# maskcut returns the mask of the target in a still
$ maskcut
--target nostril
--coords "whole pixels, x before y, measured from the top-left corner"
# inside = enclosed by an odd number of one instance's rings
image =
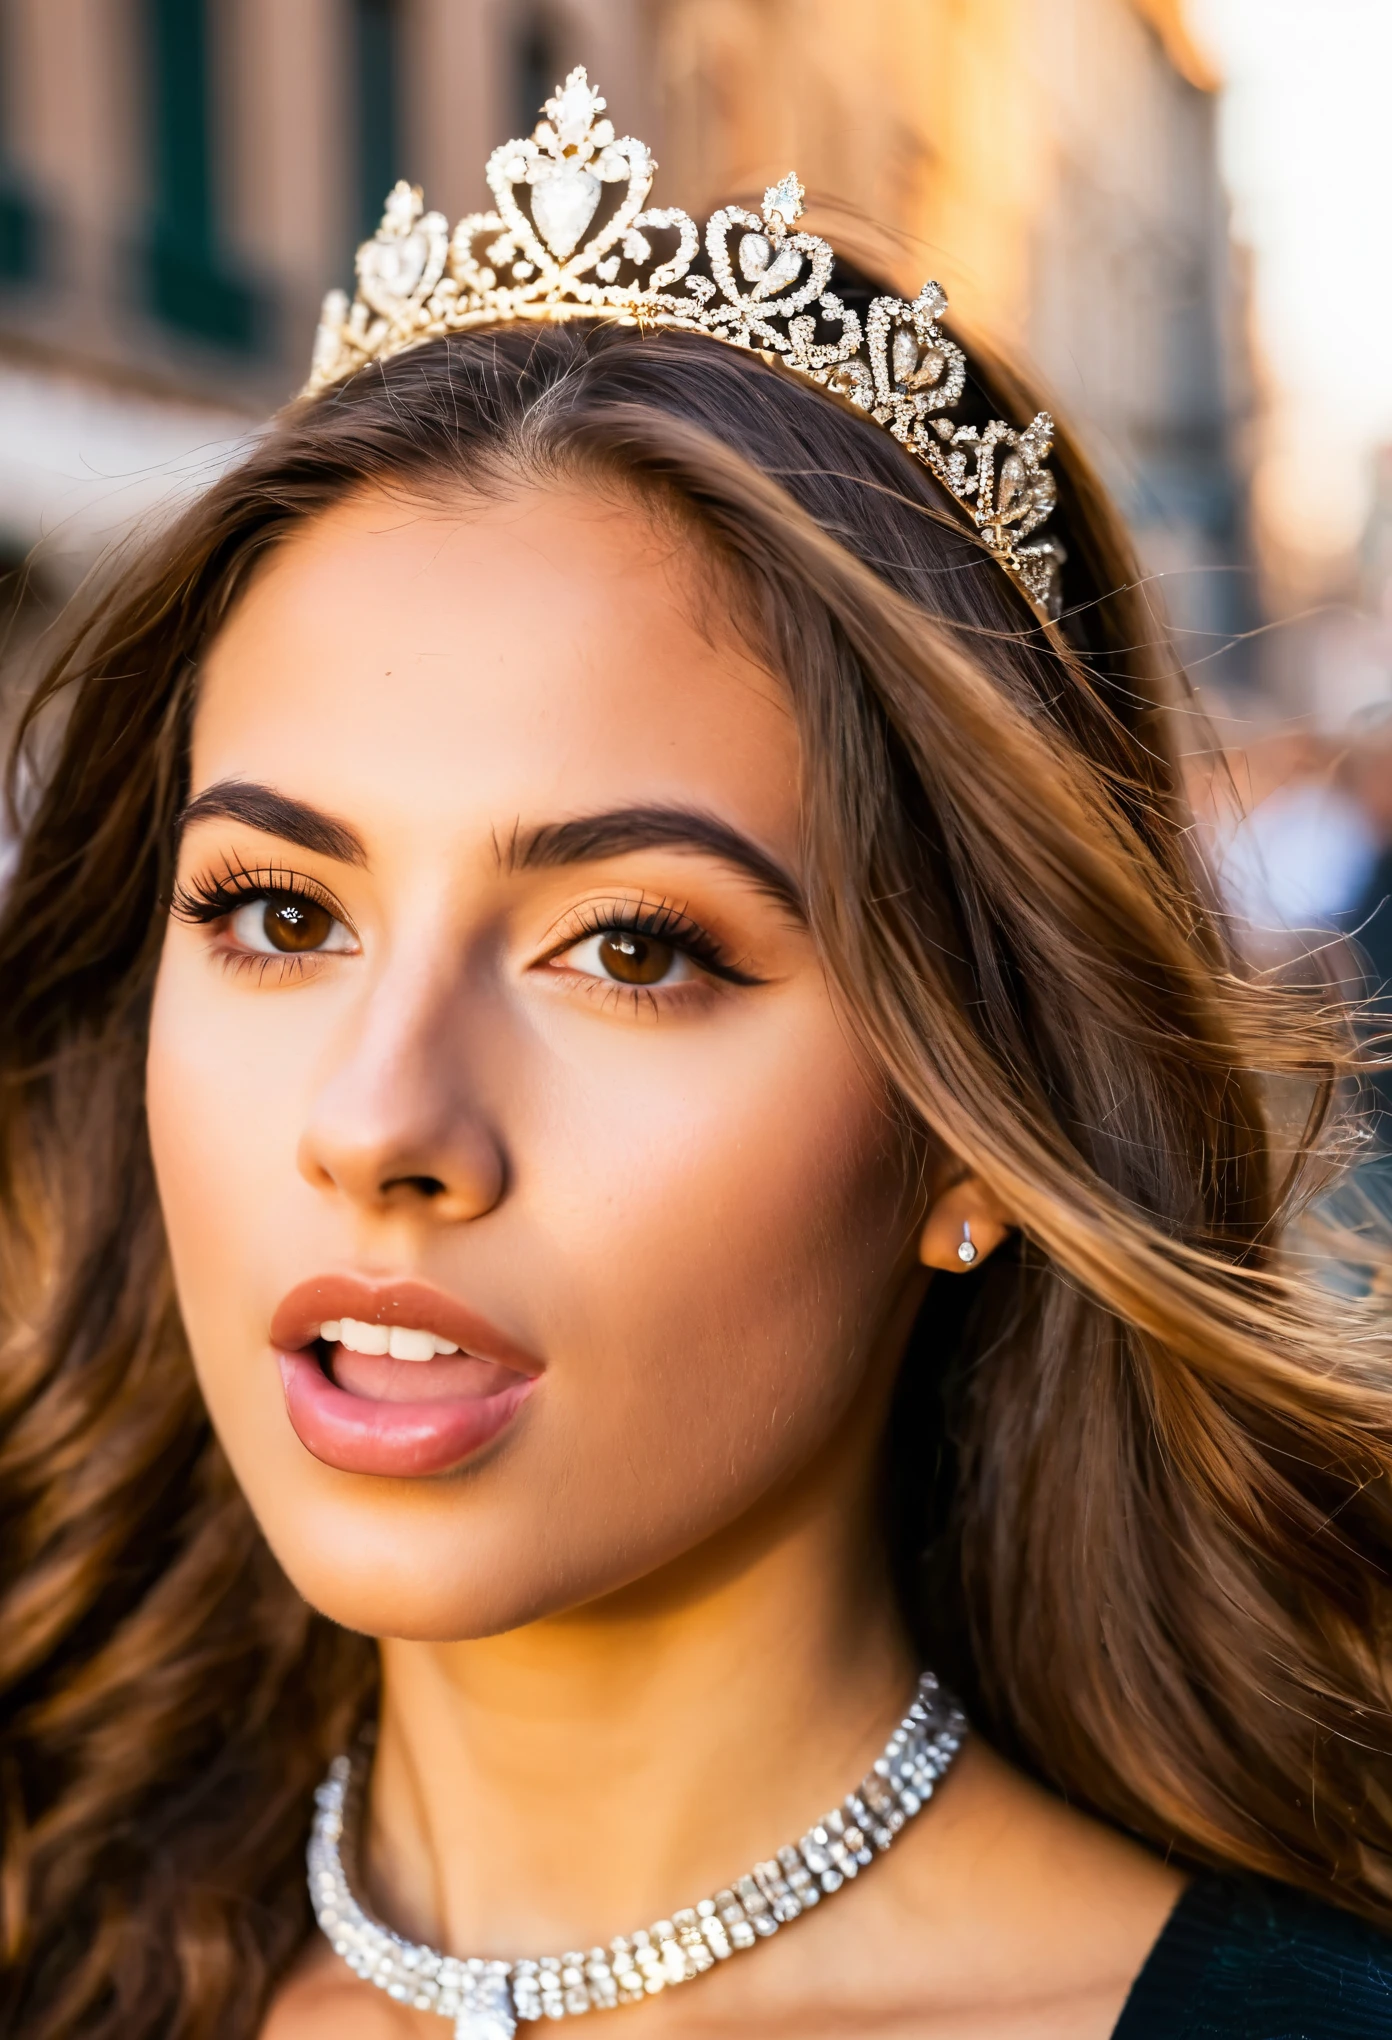
[[[410,1175],[388,1180],[382,1186],[383,1195],[404,1189],[426,1198],[433,1199],[443,1194],[446,1186],[442,1180],[431,1175]]]

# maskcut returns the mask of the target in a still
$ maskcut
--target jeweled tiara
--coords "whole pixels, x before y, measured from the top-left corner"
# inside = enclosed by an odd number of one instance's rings
[[[829,288],[835,254],[828,242],[794,228],[803,211],[804,187],[792,174],[765,191],[761,217],[734,205],[713,212],[703,234],[707,274],[692,270],[703,240],[694,221],[680,208],[646,208],[656,165],[645,143],[616,135],[584,68],[575,68],[549,101],[532,137],[503,143],[489,158],[486,174],[498,210],[464,216],[453,229],[403,180],[390,194],[380,229],[357,249],[355,297],[335,289],[325,297],[306,393],[318,392],[376,361],[442,335],[498,323],[586,318],[696,331],[750,350],[845,399],[887,430],[929,469],[965,512],[976,537],[1009,574],[1041,620],[1057,618],[1063,548],[1052,536],[1026,543],[1056,504],[1056,483],[1044,464],[1052,445],[1053,421],[1042,411],[1021,431],[995,419],[980,429],[951,420],[967,380],[964,352],[941,331],[946,295],[930,280],[912,302],[891,296],[874,297],[863,320]],[[605,186],[625,186],[617,205],[591,234]]]

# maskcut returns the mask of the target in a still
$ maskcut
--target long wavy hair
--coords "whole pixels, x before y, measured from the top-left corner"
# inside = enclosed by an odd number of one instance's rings
[[[1392,1343],[1382,1311],[1321,1286],[1289,1242],[1301,1198],[1335,1166],[1354,1050],[1339,1013],[1240,964],[1202,872],[1172,747],[1185,693],[1113,513],[1066,436],[1055,459],[1068,552],[1065,625],[1041,628],[926,473],[851,408],[704,337],[588,327],[484,331],[420,346],[287,413],[78,619],[27,714],[11,782],[23,839],[0,925],[0,1862],[5,2032],[31,2040],[249,2040],[309,1928],[301,1861],[314,1783],[373,1694],[374,1648],[308,1610],[273,1562],[206,1421],[175,1304],[142,1113],[143,1058],[202,655],[251,574],[288,533],[360,490],[435,502],[574,481],[654,504],[713,559],[732,612],[787,688],[803,739],[803,858],[814,930],[838,997],[917,1133],[995,1186],[1020,1231],[969,1283],[934,1283],[905,1359],[883,1476],[888,1550],[914,1637],[965,1690],[980,1729],[1040,1779],[1182,1862],[1260,1871],[1392,1926],[1392,1728],[1388,1691]],[[984,414],[1029,415],[1029,392],[999,366],[975,390]]]

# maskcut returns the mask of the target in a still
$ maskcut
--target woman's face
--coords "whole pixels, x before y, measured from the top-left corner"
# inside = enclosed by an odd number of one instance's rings
[[[213,645],[202,675],[176,901],[159,974],[147,1070],[151,1136],[183,1315],[214,1424],[277,1556],[306,1596],[340,1622],[375,1634],[438,1638],[488,1634],[615,1590],[759,1516],[767,1497],[864,1475],[917,1288],[908,1171],[887,1103],[837,1011],[798,906],[798,739],[782,689],[745,651],[698,546],[634,510],[559,490],[448,512],[366,497],[324,516],[272,556]]]

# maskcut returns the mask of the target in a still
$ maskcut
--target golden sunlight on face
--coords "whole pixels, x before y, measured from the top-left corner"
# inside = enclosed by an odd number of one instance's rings
[[[214,645],[203,673],[177,887],[152,1018],[148,1081],[150,1131],[184,1319],[214,1424],[277,1555],[304,1594],[340,1622],[377,1634],[454,1638],[493,1632],[617,1589],[710,1540],[877,1428],[913,1283],[913,1224],[891,1120],[834,1007],[797,904],[798,740],[780,688],[719,628],[709,566],[689,540],[577,493],[547,493],[450,513],[365,498],[318,521],[273,556]]]

